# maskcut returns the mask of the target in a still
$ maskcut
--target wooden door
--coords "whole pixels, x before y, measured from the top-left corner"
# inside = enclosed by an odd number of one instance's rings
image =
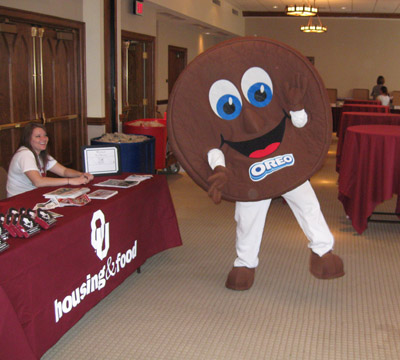
[[[39,30],[43,29],[42,54],[40,54],[40,45],[39,50],[38,59],[42,62],[38,65],[42,68],[41,85],[39,93],[39,105],[38,107],[41,119],[45,124],[51,140],[49,151],[58,161],[68,167],[77,168],[80,163],[81,152],[79,147],[85,142],[81,135],[84,134],[81,114],[78,97],[78,65],[78,60],[75,47],[77,41],[76,32],[63,30],[63,31],[46,27]]]
[[[168,49],[168,94],[170,94],[172,90],[174,84],[180,74],[187,65],[187,49],[174,46],[169,46]]]
[[[60,20],[50,17],[34,14],[25,19],[22,11],[22,18],[18,18],[18,11],[0,9],[0,165],[7,169],[13,153],[18,147],[21,130],[26,124],[32,121],[40,122],[45,124],[50,139],[49,144],[49,151],[59,162],[68,167],[81,169],[81,147],[86,141],[86,130],[83,106],[83,79],[82,72],[83,56],[81,46],[81,30],[71,27],[59,26]],[[52,20],[56,21],[54,25],[47,24]],[[48,20],[44,23],[37,20]],[[64,24],[70,21],[60,22]],[[3,10],[7,16],[3,15]],[[16,18],[11,17],[16,14]]]
[[[22,126],[32,120],[40,121],[35,110],[34,87],[33,66],[33,43],[31,33],[31,27],[25,24],[7,23],[2,23],[0,26],[0,127],[0,166],[8,169],[9,162],[19,143],[20,133],[20,128],[17,126]]]
[[[122,96],[124,121],[148,118],[154,118],[155,114],[154,75],[154,39],[153,37],[122,31]]]

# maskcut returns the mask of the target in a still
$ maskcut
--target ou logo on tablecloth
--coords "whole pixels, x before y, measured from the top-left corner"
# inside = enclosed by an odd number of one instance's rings
[[[100,209],[93,213],[91,224],[91,244],[100,260],[103,260],[107,255],[109,248],[109,223],[105,223],[105,215]],[[100,221],[100,225],[101,226],[97,227],[97,223],[98,219]]]

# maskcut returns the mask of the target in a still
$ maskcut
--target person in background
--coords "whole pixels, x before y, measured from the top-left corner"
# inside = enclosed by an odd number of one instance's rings
[[[47,146],[49,139],[45,127],[37,123],[29,123],[24,129],[21,138],[19,147],[12,157],[8,171],[7,188],[7,197],[14,196],[34,189],[38,187],[76,185],[87,184],[93,179],[93,175],[89,173],[83,173],[73,169],[67,168],[60,164],[51,156],[47,153]],[[50,171],[60,177],[46,177],[47,171]]]
[[[380,95],[378,95],[376,99],[380,101],[381,104],[385,106],[389,106],[390,104],[391,99],[388,93],[386,86],[382,86],[380,89]]]
[[[373,100],[377,100],[376,99],[380,94],[380,88],[384,85],[385,81],[384,77],[381,74],[377,79],[377,85],[374,86],[371,93],[371,98],[372,96]]]

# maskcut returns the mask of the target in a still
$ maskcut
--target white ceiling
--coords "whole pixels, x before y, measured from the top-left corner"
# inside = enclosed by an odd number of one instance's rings
[[[373,13],[377,14],[381,13],[390,14],[400,14],[400,0],[314,0],[265,0],[225,0],[238,10],[244,11],[281,12],[285,10],[286,5],[296,5],[309,4],[314,5],[319,8],[319,11],[325,13]]]

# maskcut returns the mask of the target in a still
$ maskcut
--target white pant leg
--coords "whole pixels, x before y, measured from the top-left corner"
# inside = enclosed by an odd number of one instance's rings
[[[259,262],[258,255],[263,234],[266,217],[271,201],[270,199],[252,202],[236,202],[235,215],[235,221],[237,222],[236,233],[236,245],[237,257],[234,263],[234,267],[244,267],[253,268],[257,267]]]
[[[321,256],[333,249],[334,239],[332,235],[321,211],[319,203],[314,191],[309,181],[306,182],[294,189],[282,195],[289,205],[295,216],[299,224],[309,241],[309,247],[314,252],[320,256]]]

